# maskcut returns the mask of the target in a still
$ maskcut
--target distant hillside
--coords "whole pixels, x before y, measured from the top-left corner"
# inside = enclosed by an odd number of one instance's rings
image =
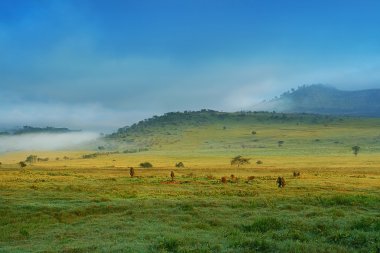
[[[277,145],[277,141],[283,139],[288,134],[295,129],[303,129],[298,132],[302,135],[310,129],[317,128],[325,128],[359,121],[353,118],[311,114],[301,114],[262,112],[240,112],[230,113],[207,110],[197,111],[173,112],[141,121],[130,126],[122,127],[116,132],[105,137],[102,144],[99,143],[99,149],[112,150],[117,150],[121,152],[130,153],[155,150],[157,151],[168,150],[177,151],[185,149],[206,152],[221,150],[231,150],[251,147],[263,150],[269,145]]]
[[[304,86],[300,87],[296,90],[282,94],[281,96],[270,101],[266,101],[259,104],[252,109],[256,110],[260,110],[281,112],[304,113],[314,113],[321,114],[342,115],[380,117],[380,89],[363,90],[355,91],[344,91],[323,85],[312,85],[310,86]]]
[[[41,127],[24,126],[24,127],[17,129],[16,129],[5,131],[0,132],[0,135],[18,135],[22,134],[39,133],[60,133],[77,132],[77,130],[71,130],[67,128],[61,128],[49,127],[39,128]]]

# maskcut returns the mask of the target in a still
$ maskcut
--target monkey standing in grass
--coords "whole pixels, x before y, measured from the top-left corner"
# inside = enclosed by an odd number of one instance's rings
[[[276,181],[277,184],[279,188],[281,188],[285,187],[286,183],[284,177],[281,177],[279,176]]]

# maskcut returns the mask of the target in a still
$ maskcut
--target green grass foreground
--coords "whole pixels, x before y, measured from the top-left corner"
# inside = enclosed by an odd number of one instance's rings
[[[352,171],[345,173],[328,170],[324,173],[302,172],[301,178],[292,178],[289,173],[286,187],[282,189],[276,188],[274,172],[261,176],[256,169],[242,169],[242,173],[259,174],[251,183],[244,178],[230,179],[224,184],[211,176],[198,176],[183,169],[176,171],[177,175],[173,183],[168,177],[157,175],[129,178],[127,169],[46,169],[34,168],[20,171],[1,169],[0,200],[0,252],[7,252],[378,252],[380,248],[380,200],[379,171],[367,170],[367,176],[357,175]],[[169,173],[168,169],[158,169],[157,173]],[[149,173],[137,168],[136,174]],[[219,169],[218,173],[229,173]]]

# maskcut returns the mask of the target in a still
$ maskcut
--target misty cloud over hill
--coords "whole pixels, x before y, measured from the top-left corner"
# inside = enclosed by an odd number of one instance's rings
[[[313,113],[323,114],[342,115],[380,117],[380,89],[375,89],[352,91],[347,91],[339,90],[335,88],[323,85],[312,85],[310,86],[303,86],[289,92],[283,94],[278,98],[269,101],[265,101],[257,105],[252,109],[256,110],[260,110],[282,112]]]
[[[56,150],[71,149],[80,148],[87,143],[95,140],[100,136],[96,133],[88,132],[68,132],[66,133],[39,133],[15,135],[6,135],[0,136],[0,153],[5,152],[17,151],[30,150]]]

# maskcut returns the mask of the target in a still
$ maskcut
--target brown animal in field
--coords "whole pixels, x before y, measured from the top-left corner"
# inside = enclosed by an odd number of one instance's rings
[[[293,177],[299,177],[300,176],[300,172],[298,171],[294,171],[293,173]]]
[[[284,177],[281,177],[279,176],[276,181],[277,184],[279,188],[281,188],[285,187],[286,183]]]
[[[172,170],[170,175],[172,179],[173,182],[175,177],[174,170],[173,172]]]
[[[135,171],[133,167],[130,167],[130,176],[133,177],[134,177],[135,173]]]
[[[221,178],[221,182],[223,183],[227,183],[227,176],[226,178],[225,176]]]
[[[254,180],[255,178],[255,176],[248,176],[247,181],[248,182],[250,182]]]

